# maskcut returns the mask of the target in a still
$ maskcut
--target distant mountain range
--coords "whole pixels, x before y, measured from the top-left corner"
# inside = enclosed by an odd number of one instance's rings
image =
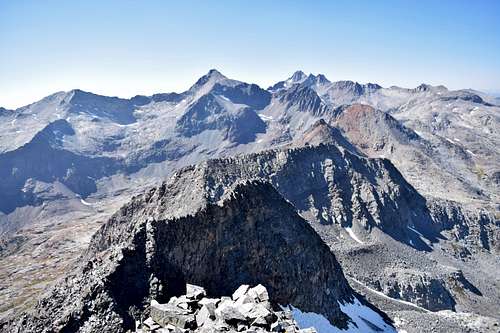
[[[120,207],[136,195],[142,196],[169,178],[169,190],[176,199],[168,204],[168,218],[194,214],[208,203],[215,204],[231,193],[238,182],[265,182],[249,192],[265,198],[266,186],[276,189],[278,206],[291,202],[299,218],[307,221],[336,255],[350,285],[392,318],[403,318],[407,328],[417,327],[421,317],[434,318],[427,311],[451,310],[453,314],[439,314],[442,326],[451,331],[467,327],[471,321],[483,321],[485,331],[497,316],[500,303],[500,256],[500,101],[494,97],[471,89],[451,91],[442,86],[421,85],[412,89],[344,81],[331,82],[323,75],[306,74],[300,71],[266,89],[228,78],[213,68],[185,92],[138,96],[128,99],[102,96],[79,90],[55,93],[37,102],[15,110],[0,109],[0,257],[2,268],[0,276],[0,318],[15,317],[21,311],[32,307],[35,295],[72,267],[96,230]],[[121,211],[131,226],[146,224],[145,212],[126,214]],[[156,212],[165,209],[161,196],[148,209]],[[113,231],[103,237],[119,237]]]

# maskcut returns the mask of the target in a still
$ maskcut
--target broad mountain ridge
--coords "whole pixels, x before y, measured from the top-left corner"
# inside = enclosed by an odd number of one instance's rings
[[[438,312],[439,324],[451,331],[464,329],[470,321],[480,322],[480,330],[494,330],[498,307],[499,213],[499,107],[491,96],[472,90],[451,91],[444,87],[423,84],[413,89],[328,80],[323,74],[313,75],[300,71],[264,90],[257,85],[227,78],[217,70],[211,70],[184,92],[124,98],[101,96],[79,90],[55,93],[37,102],[15,110],[0,109],[0,229],[0,259],[3,263],[1,318],[17,318],[21,312],[33,308],[35,294],[81,263],[78,254],[87,248],[82,262],[94,262],[101,252],[107,257],[129,248],[129,237],[138,237],[132,247],[145,246],[147,237],[161,241],[159,221],[183,219],[202,225],[208,217],[191,221],[210,207],[213,223],[238,209],[249,213],[243,220],[261,219],[263,223],[279,223],[280,232],[285,232],[287,218],[313,231],[306,243],[317,244],[308,261],[316,262],[313,253],[332,253],[333,267],[321,267],[320,273],[332,272],[346,278],[335,297],[352,300],[355,290],[367,298],[363,302],[384,311],[392,318],[402,318],[402,329],[415,330],[421,318],[433,318],[427,311],[452,311],[447,315]],[[99,296],[82,296],[83,285],[101,285],[92,268],[86,268],[76,283],[68,277],[63,286],[37,306],[29,328],[35,330],[45,325],[57,300],[69,306],[56,314],[68,328],[96,327],[108,312],[92,312],[98,322],[79,317],[71,318],[72,302],[81,297],[90,297],[92,304],[112,299],[109,315],[116,319],[109,328],[132,327],[129,307],[140,307],[148,299],[151,262],[157,249],[143,257],[131,250],[132,266],[121,267],[123,259],[105,259],[110,274],[125,268],[137,272],[142,295],[130,303],[105,288]],[[309,298],[294,305],[324,315],[341,327],[349,324],[338,309],[310,304],[312,289],[301,296],[288,291],[297,280],[274,290],[274,280],[262,277],[259,264],[248,268],[254,278],[213,288],[217,281],[186,269],[183,273],[221,297],[244,283],[256,284],[266,282],[271,294],[284,295],[290,300]],[[282,244],[262,243],[268,259]],[[141,237],[143,230],[154,223],[154,233]],[[284,219],[272,212],[287,206]],[[252,239],[241,238],[252,252]],[[260,204],[270,217],[264,222]],[[182,231],[198,237],[195,228]],[[151,193],[157,193],[154,201],[145,200]],[[304,230],[287,238],[299,239]],[[274,269],[297,270],[293,265]],[[170,176],[169,183],[157,186]],[[165,217],[154,217],[164,211]],[[326,286],[315,285],[316,291]]]

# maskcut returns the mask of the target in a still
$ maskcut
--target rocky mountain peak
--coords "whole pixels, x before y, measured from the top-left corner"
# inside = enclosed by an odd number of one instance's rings
[[[2,107],[0,107],[0,116],[8,116],[12,114],[12,110],[7,109]]]
[[[435,86],[428,84],[423,83],[416,87],[417,88],[412,89],[412,92],[447,92],[448,90],[445,86],[441,85]]]
[[[344,131],[349,134],[349,140],[359,147],[366,147],[371,146],[376,150],[381,150],[388,148],[389,140],[395,139],[399,141],[406,142],[420,139],[416,133],[402,125],[390,115],[365,104],[354,104],[340,113],[336,121],[336,125],[340,126]],[[364,138],[362,143],[359,139]]]
[[[423,84],[421,84],[414,89],[417,92],[426,92],[431,90],[432,88],[432,86],[427,84],[421,83]]]
[[[342,148],[359,155],[363,155],[357,149],[357,148],[350,143],[343,135],[338,128],[332,127],[322,118],[317,121],[298,139],[291,146],[316,146],[322,144],[330,144],[335,145]]]
[[[300,112],[309,112],[315,115],[320,115],[329,110],[328,106],[324,103],[318,95],[313,89],[306,85],[297,84],[288,89],[278,92],[277,97],[280,102],[286,105],[287,109],[294,109]]]
[[[212,69],[207,72],[209,73],[204,75],[196,81],[196,82],[190,89],[190,91],[193,91],[199,89],[204,86],[208,84],[212,86],[218,82],[220,82],[229,79],[217,70],[216,69]]]
[[[78,89],[74,89],[67,93],[63,101],[61,101],[60,106],[65,107],[68,112],[76,114],[86,114],[90,116],[124,125],[134,123],[136,120],[133,114],[135,106],[131,100],[117,97],[109,97],[88,92]]]
[[[326,76],[322,74],[318,74],[316,77],[316,79],[317,83],[322,84],[326,84],[331,83],[326,77]]]
[[[298,215],[292,205],[281,197],[269,183],[261,181],[248,181],[237,183],[217,204],[207,203],[195,207],[185,215],[178,215],[168,203],[182,198],[206,196],[195,187],[188,188],[189,193],[182,193],[183,186],[176,188],[177,177],[166,188],[162,186],[135,198],[112,217],[94,236],[86,256],[77,270],[60,284],[36,306],[35,312],[11,326],[25,332],[33,332],[45,329],[77,331],[84,328],[89,331],[114,332],[133,329],[137,310],[145,311],[145,305],[153,298],[161,303],[184,293],[186,281],[205,286],[207,294],[217,297],[231,293],[243,284],[255,285],[260,284],[266,285],[270,303],[275,307],[289,304],[307,312],[314,312],[325,316],[331,324],[343,329],[347,328],[350,319],[340,308],[340,304],[352,303],[356,298],[344,277],[335,256],[307,222]],[[156,219],[153,213],[159,209],[164,211],[162,219]]]
[[[332,84],[332,88],[331,89],[342,91],[344,93],[349,93],[355,96],[358,96],[363,94],[363,89],[362,85],[357,82],[351,81],[337,81]]]
[[[284,81],[280,81],[273,85],[268,88],[269,91],[276,92],[283,89],[287,89],[297,84],[308,86],[324,86],[330,84],[330,81],[322,74],[315,75],[313,74],[306,75],[303,71],[300,70],[293,73],[291,77]]]
[[[295,72],[294,72],[291,76],[287,81],[291,82],[292,83],[297,83],[302,81],[306,79],[307,77],[307,76],[303,71],[299,70]]]

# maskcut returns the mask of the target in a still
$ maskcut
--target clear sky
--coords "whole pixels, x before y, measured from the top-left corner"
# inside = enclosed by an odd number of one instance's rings
[[[185,90],[200,76],[215,67],[227,76],[266,87],[276,81],[286,78],[296,69],[324,74],[331,80],[351,79],[361,82],[376,82],[384,86],[397,85],[411,88],[421,83],[443,84],[453,89],[468,88],[500,92],[500,1],[423,0],[377,1],[259,1],[255,0],[209,1],[132,1],[118,0],[46,1],[0,0],[0,106],[12,108],[30,103],[56,91],[78,88],[102,94],[129,97],[133,95]]]

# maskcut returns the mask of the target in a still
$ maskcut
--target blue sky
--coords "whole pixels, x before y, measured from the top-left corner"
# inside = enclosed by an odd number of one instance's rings
[[[331,80],[351,79],[361,82],[376,82],[384,86],[395,85],[413,87],[421,83],[442,84],[454,89],[465,87],[500,92],[500,1],[421,1],[404,0],[396,1],[207,1],[53,1],[0,0],[0,106],[13,108],[30,103],[56,91],[78,88],[97,93],[127,97],[131,95],[184,90],[211,68],[217,68],[227,76],[266,87],[274,82],[287,77],[297,69],[315,73],[323,73]]]

